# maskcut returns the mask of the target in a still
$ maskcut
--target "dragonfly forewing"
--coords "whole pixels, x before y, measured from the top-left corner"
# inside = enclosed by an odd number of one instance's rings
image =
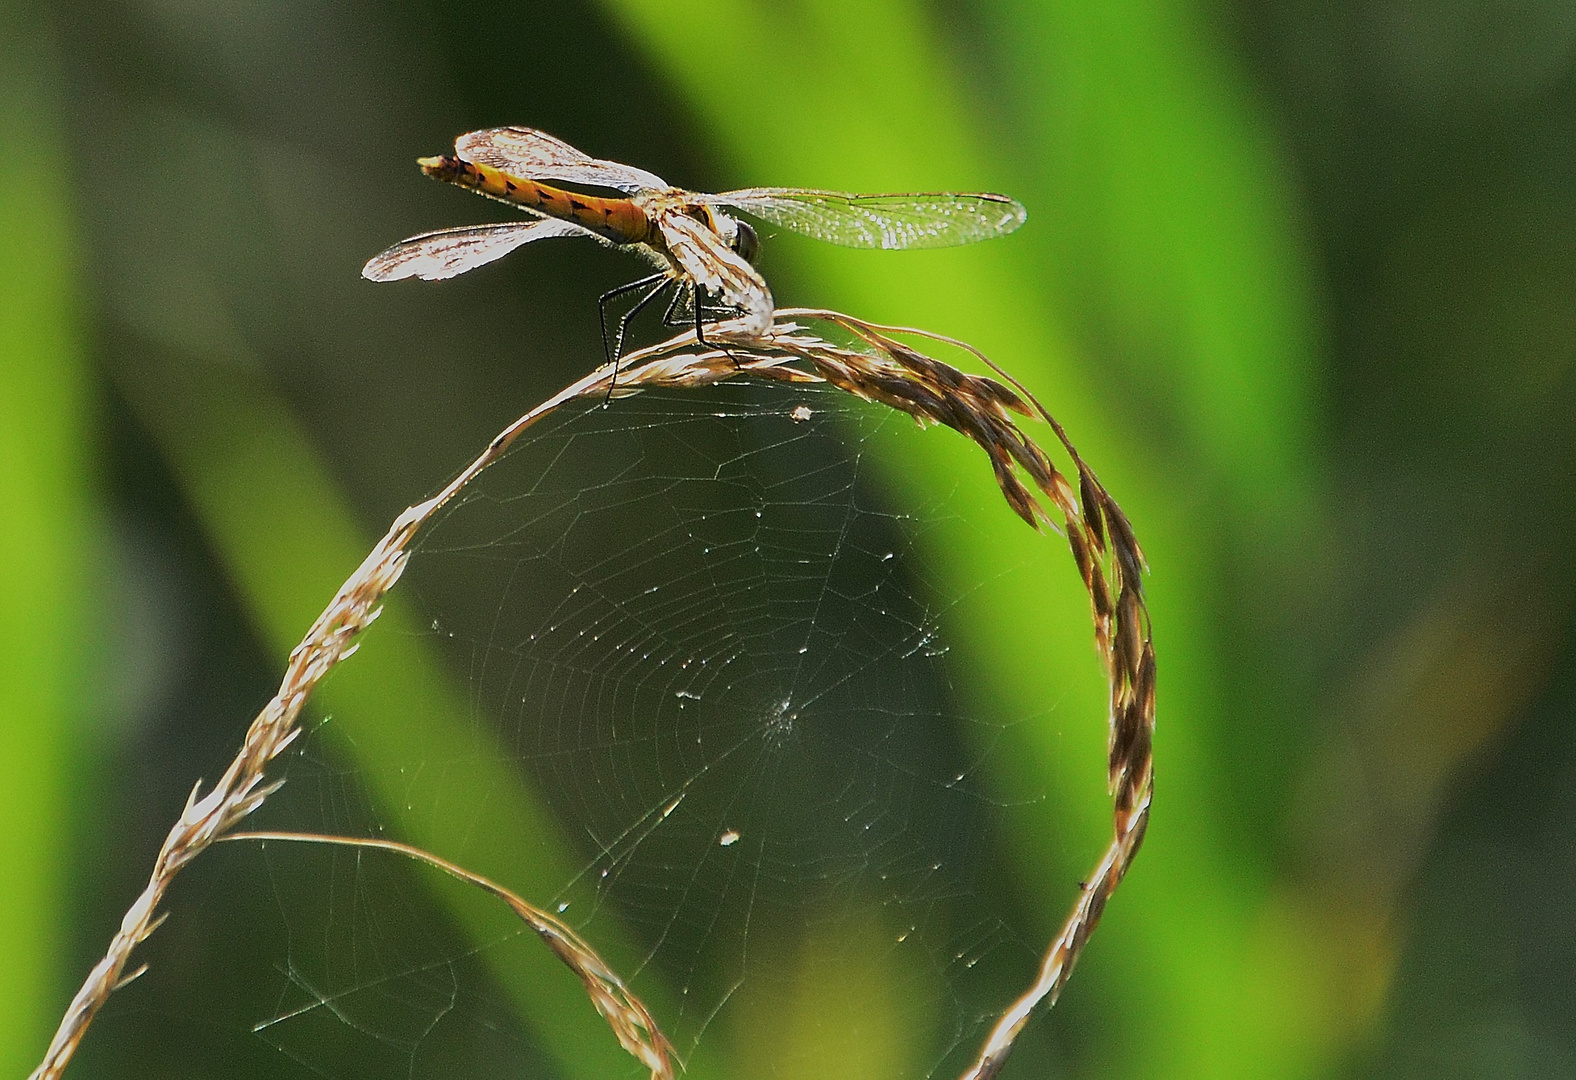
[[[566,143],[542,132],[522,127],[503,127],[469,132],[455,141],[456,153],[463,159],[528,179],[553,180],[612,188],[632,193],[665,190],[670,186],[659,177],[643,170],[615,162],[593,158]]]
[[[1011,233],[1024,223],[1027,213],[1021,204],[1007,196],[985,193],[856,194],[793,188],[756,188],[695,197],[700,201],[741,210],[760,219],[822,241],[849,247],[893,250],[946,247],[972,243]]]

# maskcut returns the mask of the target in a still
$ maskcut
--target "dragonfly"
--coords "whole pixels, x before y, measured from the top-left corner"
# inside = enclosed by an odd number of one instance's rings
[[[604,348],[616,374],[629,320],[666,291],[674,291],[664,321],[675,326],[675,315],[692,308],[697,343],[707,345],[702,319],[714,319],[749,337],[764,335],[775,312],[771,290],[755,265],[760,246],[758,232],[736,213],[840,246],[876,249],[918,249],[962,245],[1011,233],[1026,221],[1025,207],[1009,196],[987,193],[856,194],[803,188],[761,187],[710,194],[676,188],[649,171],[590,156],[545,132],[509,125],[460,135],[453,154],[417,159],[424,174],[498,200],[526,213],[531,220],[443,229],[409,237],[371,258],[362,275],[373,281],[448,279],[494,261],[530,242],[553,237],[584,236],[643,255],[657,271],[606,293],[598,301]],[[609,334],[608,306],[629,293],[641,293]],[[594,195],[557,184],[621,191],[622,197]]]

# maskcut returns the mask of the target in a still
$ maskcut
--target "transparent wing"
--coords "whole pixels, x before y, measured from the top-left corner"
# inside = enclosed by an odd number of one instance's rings
[[[1011,233],[1025,222],[1026,209],[1008,196],[986,193],[853,194],[797,188],[756,188],[711,195],[696,195],[695,200],[736,208],[768,222],[830,243],[859,248],[894,249],[933,248],[966,244]]]
[[[476,131],[460,136],[455,142],[456,154],[473,163],[492,167],[526,179],[558,180],[633,192],[667,189],[669,185],[654,174],[615,162],[592,158],[564,142],[537,130],[523,127],[503,127]]]
[[[429,232],[401,241],[375,256],[363,267],[362,276],[373,281],[392,281],[414,276],[423,280],[441,280],[453,277],[500,258],[526,243],[547,237],[592,234],[573,223],[556,219],[544,219],[529,222],[468,226]]]

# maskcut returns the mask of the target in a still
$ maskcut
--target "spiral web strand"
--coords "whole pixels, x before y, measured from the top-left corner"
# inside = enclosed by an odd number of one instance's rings
[[[654,981],[677,1007],[660,1018],[682,1057],[748,1005],[734,999],[786,993],[789,975],[774,969],[795,940],[837,938],[864,924],[898,954],[892,966],[920,973],[934,1002],[911,1075],[929,1075],[956,1050],[978,1041],[997,1003],[968,979],[992,955],[1020,974],[1037,951],[981,894],[982,854],[1007,806],[988,781],[997,722],[971,718],[954,685],[945,628],[949,602],[913,579],[928,523],[946,507],[890,510],[867,462],[866,441],[905,421],[827,389],[725,385],[698,392],[646,392],[604,409],[579,406],[543,422],[432,526],[414,550],[402,586],[420,609],[436,654],[465,677],[470,723],[483,730],[511,771],[543,796],[573,840],[574,870],[552,895],[532,898],[590,939],[629,938],[632,950],[618,970],[637,990]],[[418,1036],[452,1011],[467,979],[430,958],[397,974],[425,1006],[390,1026],[381,966],[333,981],[313,947],[287,959],[285,1006],[258,1033],[282,1050],[304,1056],[328,1014],[398,1057],[424,1058]],[[386,821],[331,744],[310,739],[275,807],[311,831],[381,833]],[[383,934],[374,911],[320,910],[315,917],[364,937]],[[349,872],[346,895],[369,904],[365,866]],[[299,924],[299,899],[279,910]],[[408,763],[409,769],[444,768],[441,760]]]

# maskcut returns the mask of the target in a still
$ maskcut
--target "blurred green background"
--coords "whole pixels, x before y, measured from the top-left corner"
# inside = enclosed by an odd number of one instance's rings
[[[416,230],[487,219],[484,205],[420,179],[410,162],[475,127],[521,122],[697,189],[796,183],[853,190],[992,189],[1014,193],[1031,213],[1017,236],[965,251],[888,256],[771,237],[764,266],[782,303],[823,304],[976,342],[1043,397],[1129,512],[1149,554],[1161,677],[1155,814],[1144,852],[1057,1010],[1036,1023],[1004,1077],[1543,1077],[1576,1075],[1576,655],[1571,632],[1576,436],[1576,8],[1559,0],[1042,1],[570,0],[561,3],[67,1],[0,6],[0,739],[0,1069],[17,1076],[35,1063],[66,1000],[119,921],[195,778],[217,776],[310,620],[395,512],[441,483],[507,420],[599,359],[592,298],[633,273],[627,256],[553,244],[444,287],[378,288],[357,277],[366,256]],[[1000,891],[1029,943],[1048,939],[1106,834],[1100,687],[1065,553],[1002,520],[930,532],[918,550],[943,584],[988,581],[997,562],[1046,561],[1044,581],[982,588],[950,619],[976,712],[1052,720],[1004,728],[1000,788],[1043,792],[995,842]],[[357,1052],[281,1053],[246,1030],[283,1005],[224,976],[242,936],[277,926],[287,890],[228,849],[210,857],[232,867],[183,895],[155,970],[168,990],[128,991],[89,1038],[75,1076],[350,1076]],[[691,1062],[696,1076],[901,1076],[913,1033],[883,995],[900,976],[857,936],[807,948],[776,1004],[755,1002]],[[462,689],[408,681],[421,638],[395,633],[330,684],[326,701],[371,776],[469,736],[439,723]],[[630,1076],[631,1066],[583,1014],[551,963],[532,959],[475,1030],[524,1030],[488,1068],[520,1076]],[[508,841],[468,848],[476,868],[548,894],[567,878],[544,811],[499,774],[498,818],[539,845],[528,868]],[[982,470],[966,448],[931,437],[881,466],[896,500]],[[454,951],[498,929],[453,897],[423,915]],[[383,822],[440,849],[465,823],[385,808]]]

